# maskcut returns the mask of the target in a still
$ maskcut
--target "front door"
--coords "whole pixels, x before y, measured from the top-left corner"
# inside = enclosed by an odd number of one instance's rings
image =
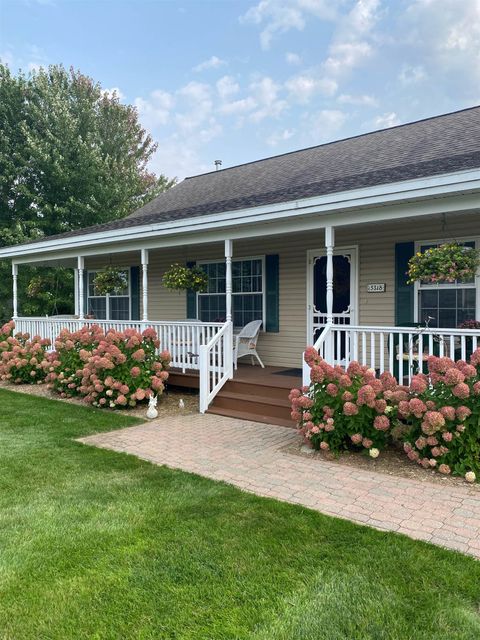
[[[334,324],[348,325],[356,323],[356,288],[357,248],[334,249],[333,262],[333,318]],[[324,249],[308,251],[308,276],[307,280],[308,286],[308,338],[309,344],[314,344],[327,322],[326,295],[326,253]]]

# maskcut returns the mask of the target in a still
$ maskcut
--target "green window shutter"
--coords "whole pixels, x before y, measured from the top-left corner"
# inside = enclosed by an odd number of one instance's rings
[[[140,270],[138,266],[131,266],[130,269],[130,273],[131,309],[131,320],[140,320]]]
[[[187,290],[186,297],[186,319],[197,319],[197,293],[193,290]],[[190,261],[186,263],[186,267],[190,268],[194,267],[197,263],[194,261]]]
[[[279,257],[276,253],[275,255],[267,255],[265,258],[265,264],[266,298],[266,325],[265,330],[268,332],[279,332]]]
[[[414,242],[405,242],[395,244],[395,320],[396,326],[401,326],[407,323],[412,323],[414,320],[414,285],[407,284],[407,273],[409,260],[414,254],[415,249]]]

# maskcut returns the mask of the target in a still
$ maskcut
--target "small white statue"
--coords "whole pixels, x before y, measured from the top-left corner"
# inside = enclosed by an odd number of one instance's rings
[[[156,408],[158,400],[157,396],[156,396],[151,395],[149,399],[149,403],[147,411],[146,416],[149,419],[154,419],[158,417],[158,411]]]
[[[179,401],[179,407],[180,409],[184,409],[185,408],[185,404],[183,399],[182,397]]]

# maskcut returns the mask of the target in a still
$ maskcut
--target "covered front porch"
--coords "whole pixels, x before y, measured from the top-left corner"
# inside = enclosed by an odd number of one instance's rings
[[[75,330],[86,324],[100,324],[105,330],[154,327],[163,348],[171,352],[173,369],[183,374],[199,373],[200,411],[205,412],[234,373],[233,337],[248,322],[259,319],[262,323],[257,352],[267,367],[301,370],[304,347],[314,344],[329,363],[345,366],[354,359],[380,372],[388,371],[404,382],[423,369],[429,355],[442,355],[465,360],[477,347],[480,330],[459,328],[462,321],[480,319],[479,277],[474,282],[424,287],[405,283],[406,260],[416,250],[451,237],[479,246],[480,228],[476,212],[446,211],[436,213],[396,219],[376,221],[349,218],[349,225],[337,217],[336,224],[306,228],[265,227],[254,234],[241,234],[228,240],[196,236],[180,246],[179,241],[133,243],[120,247],[106,243],[101,249],[91,247],[80,254],[33,257],[39,264],[69,267],[75,271],[75,306],[70,316],[29,318],[18,313],[17,275],[24,259],[13,260],[14,317],[18,330],[54,340],[62,328]],[[169,291],[162,284],[162,275],[174,263],[199,265],[210,274],[206,293]],[[118,296],[96,296],[91,277],[111,264],[128,272],[128,287]],[[245,371],[252,371],[252,380],[262,370],[246,360]],[[308,368],[304,367],[304,383],[308,382]]]

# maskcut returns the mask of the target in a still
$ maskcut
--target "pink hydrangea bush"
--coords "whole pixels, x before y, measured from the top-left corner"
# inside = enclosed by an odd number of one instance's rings
[[[73,333],[63,330],[55,344],[55,351],[50,356],[50,370],[48,376],[49,385],[63,397],[78,395],[83,396],[85,401],[95,406],[121,409],[135,406],[140,402],[146,401],[152,395],[162,394],[167,379],[170,356],[166,350],[158,354],[159,342],[156,332],[151,327],[140,333],[133,329],[128,329],[123,332],[111,330],[105,334],[100,327],[94,325]]]
[[[14,321],[10,321],[2,326],[0,330],[0,378],[15,384],[39,384],[44,383],[47,371],[46,351],[51,344],[48,339],[43,339],[38,336],[31,337],[28,333],[14,333],[15,325]]]
[[[305,439],[316,449],[329,450],[336,453],[347,448],[366,450],[383,450],[389,440],[391,429],[391,406],[408,398],[406,390],[398,386],[396,379],[386,372],[377,378],[375,371],[352,361],[346,370],[339,366],[333,367],[325,362],[311,346],[305,353],[305,361],[310,367],[311,384],[302,390],[293,389],[289,397],[292,404],[292,415]]]
[[[49,363],[47,381],[49,388],[60,394],[64,398],[82,395],[81,388],[81,383],[83,376],[83,371],[86,361],[93,351],[105,337],[103,330],[97,325],[84,325],[79,331],[71,332],[66,329],[62,329],[54,344],[55,350],[49,356]]]
[[[464,476],[469,472],[480,473],[480,348],[472,354],[469,364],[462,360],[455,362],[446,357],[431,356],[428,360],[428,374],[419,374],[413,377],[408,401],[400,402],[397,409],[399,419],[411,428],[404,443],[404,449],[409,459],[426,468],[437,469],[440,473]]]

